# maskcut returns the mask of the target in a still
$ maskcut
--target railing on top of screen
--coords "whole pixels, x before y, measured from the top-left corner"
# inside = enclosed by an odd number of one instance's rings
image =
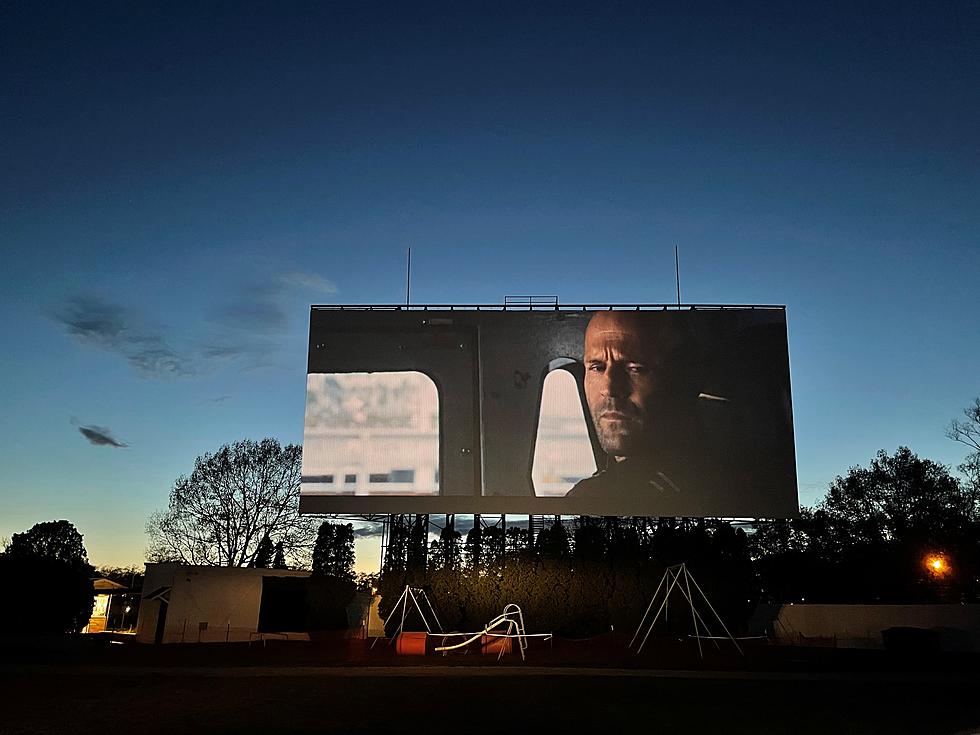
[[[665,311],[698,310],[786,310],[786,306],[777,304],[591,304],[559,304],[555,302],[544,304],[524,302],[520,303],[485,304],[312,304],[310,310],[390,311],[572,311],[624,310],[647,311],[658,310]]]
[[[537,307],[542,308],[559,306],[559,296],[513,295],[504,297],[504,307]]]

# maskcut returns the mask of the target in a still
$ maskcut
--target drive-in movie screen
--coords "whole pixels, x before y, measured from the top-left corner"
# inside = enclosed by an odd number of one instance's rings
[[[313,307],[311,318],[300,509],[305,513],[533,513],[667,516],[784,517],[797,515],[798,506],[786,317],[783,307],[566,307],[548,310],[462,307]]]

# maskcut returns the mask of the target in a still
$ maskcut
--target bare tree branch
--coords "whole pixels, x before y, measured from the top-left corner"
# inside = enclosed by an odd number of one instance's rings
[[[307,566],[316,533],[316,525],[312,520],[300,517],[298,512],[301,471],[301,448],[296,445],[281,446],[275,439],[265,439],[260,442],[246,440],[223,446],[216,452],[198,457],[190,477],[178,477],[171,492],[168,509],[152,514],[147,524],[149,540],[148,557],[155,561],[176,561],[199,565],[246,566],[254,562],[262,538],[267,535],[274,541],[281,541],[292,566]]]
[[[948,425],[946,433],[947,437],[963,444],[970,448],[974,452],[980,452],[980,398],[976,398],[973,404],[965,408],[963,412],[967,420],[954,420]]]
[[[946,430],[947,437],[962,444],[971,450],[962,464],[958,465],[957,469],[964,475],[972,486],[974,494],[980,497],[980,398],[976,398],[972,405],[966,407],[963,412],[965,420],[952,420]]]

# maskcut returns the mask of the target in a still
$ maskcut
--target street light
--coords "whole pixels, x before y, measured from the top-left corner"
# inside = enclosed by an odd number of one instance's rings
[[[934,577],[941,578],[946,576],[951,572],[951,567],[948,559],[944,554],[937,552],[926,555],[924,562],[927,571]]]

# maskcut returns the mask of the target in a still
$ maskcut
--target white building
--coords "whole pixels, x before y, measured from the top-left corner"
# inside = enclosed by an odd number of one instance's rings
[[[263,580],[267,578],[310,577],[310,571],[255,568],[211,567],[147,563],[136,633],[137,641],[149,643],[248,641],[259,637],[260,613],[263,595]],[[304,638],[306,634],[294,632],[293,637]]]

